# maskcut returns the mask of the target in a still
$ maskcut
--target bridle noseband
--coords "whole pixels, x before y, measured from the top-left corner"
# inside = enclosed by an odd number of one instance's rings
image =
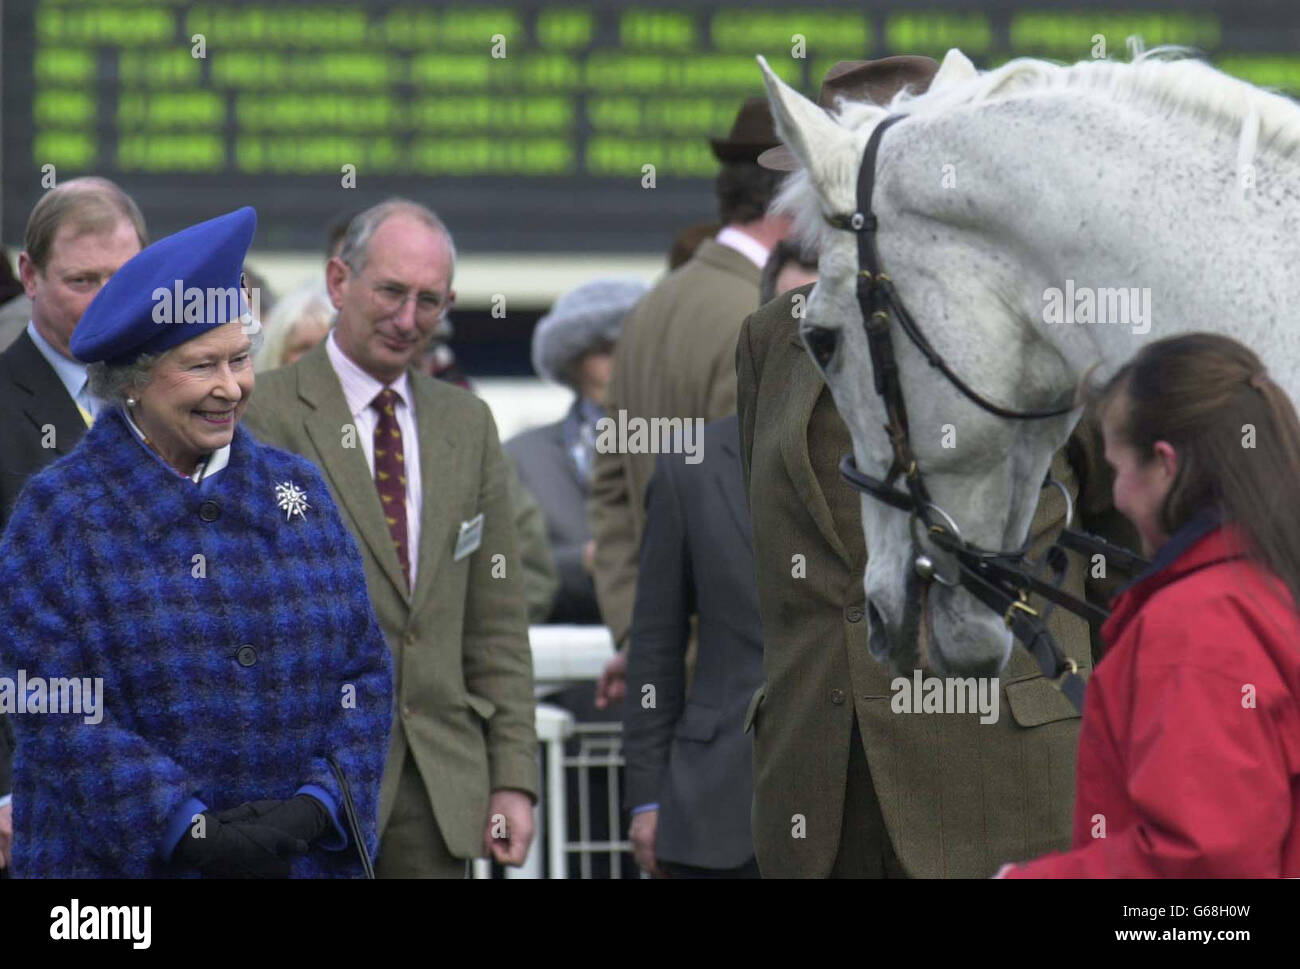
[[[1063,416],[1075,409],[1073,404],[1041,409],[1018,410],[997,405],[970,387],[932,346],[899,297],[889,276],[882,271],[876,241],[878,221],[871,207],[877,154],[883,133],[906,115],[890,115],[877,125],[867,143],[858,175],[856,212],[826,218],[836,228],[856,233],[858,256],[856,295],[863,317],[876,391],[885,407],[892,464],[883,481],[859,470],[850,452],[840,462],[841,474],[853,488],[908,514],[914,544],[923,551],[917,527],[924,527],[926,538],[957,563],[957,576],[942,576],[928,555],[919,554],[914,566],[921,579],[961,587],[1003,617],[1007,626],[1032,654],[1044,675],[1071,700],[1077,709],[1082,709],[1084,682],[1073,659],[1065,655],[1048,630],[1045,619],[1056,604],[1092,623],[1106,620],[1108,612],[1061,589],[1069,566],[1065,548],[1101,554],[1137,569],[1147,563],[1131,553],[1094,536],[1070,530],[1074,505],[1064,484],[1048,476],[1043,485],[1059,487],[1067,502],[1066,528],[1042,562],[1050,578],[1033,575],[1026,546],[1014,551],[990,551],[963,540],[954,520],[931,500],[911,446],[906,410],[891,333],[892,318],[921,354],[953,387],[984,411],[1007,420],[1044,420]],[[1029,604],[1029,594],[1039,594],[1051,604],[1042,614]],[[907,491],[894,487],[901,476]]]

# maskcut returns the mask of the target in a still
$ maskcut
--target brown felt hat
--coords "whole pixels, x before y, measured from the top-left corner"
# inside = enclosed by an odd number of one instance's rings
[[[818,105],[828,111],[832,109],[837,98],[886,104],[906,85],[916,94],[924,93],[941,65],[930,57],[901,55],[872,60],[854,60],[838,62],[825,74],[817,100]],[[761,153],[757,160],[765,168],[786,172],[798,170],[800,163],[788,147],[782,144]]]
[[[710,138],[714,156],[721,162],[755,162],[763,151],[781,145],[776,133],[769,103],[766,98],[754,97],[746,100],[739,111],[728,136],[724,139]]]

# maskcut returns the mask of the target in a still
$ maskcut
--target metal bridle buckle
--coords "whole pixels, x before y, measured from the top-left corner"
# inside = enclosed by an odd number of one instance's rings
[[[1039,615],[1038,611],[1028,604],[1025,594],[1021,590],[1019,599],[1011,603],[1003,617],[1007,628],[1011,629],[1013,625],[1012,619],[1012,615],[1014,611],[1018,610],[1036,619]]]
[[[1069,675],[1077,675],[1078,671],[1078,664],[1073,658],[1066,656],[1065,660],[1068,668],[1058,676],[1050,681],[1055,689],[1059,691],[1063,690],[1063,680]]]
[[[865,220],[864,215],[860,212],[854,212],[848,221],[853,231],[860,231],[865,224]]]

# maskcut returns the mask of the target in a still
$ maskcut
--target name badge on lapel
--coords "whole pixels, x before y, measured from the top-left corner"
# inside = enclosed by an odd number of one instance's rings
[[[480,513],[470,520],[462,522],[457,539],[453,556],[453,562],[459,561],[477,550],[481,545],[484,521],[484,513]]]

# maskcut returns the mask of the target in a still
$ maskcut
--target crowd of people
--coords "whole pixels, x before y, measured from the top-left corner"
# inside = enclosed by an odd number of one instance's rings
[[[529,622],[607,625],[617,649],[596,686],[578,685],[551,698],[584,719],[622,722],[627,832],[640,870],[665,878],[1300,875],[1300,525],[1262,515],[1271,489],[1300,489],[1300,429],[1292,403],[1249,348],[1198,333],[1150,343],[1098,392],[1054,467],[1094,531],[1139,545],[1154,563],[1123,592],[1075,577],[1076,592],[1114,610],[1099,636],[1059,613],[1050,628],[1082,672],[1095,668],[1083,718],[1020,653],[1001,674],[1002,716],[900,716],[891,708],[891,673],[869,656],[860,498],[838,473],[850,434],[797,330],[818,262],[770,203],[796,161],[777,136],[766,100],[747,100],[726,136],[714,139],[716,218],[682,230],[659,282],[596,278],[558,298],[533,331],[533,369],[574,393],[563,419],[504,441],[449,351],[457,253],[450,228],[420,202],[391,198],[330,227],[322,278],[276,300],[246,264],[257,214],[244,207],[151,243],[138,205],[111,181],[85,176],[48,190],[33,209],[0,318],[0,678],[103,684],[99,718],[28,709],[0,717],[0,865],[19,877],[464,877],[473,857],[520,866],[531,846],[539,783]],[[838,63],[822,82],[820,106],[924,90],[939,65],[924,57]],[[701,421],[699,458],[598,445],[602,420]],[[161,312],[156,294],[193,288],[232,299]],[[1031,529],[1037,535],[1064,525],[1064,503],[1042,502]],[[1261,462],[1236,461],[1241,425],[1259,428]],[[1243,682],[1258,702],[1243,714]]]

